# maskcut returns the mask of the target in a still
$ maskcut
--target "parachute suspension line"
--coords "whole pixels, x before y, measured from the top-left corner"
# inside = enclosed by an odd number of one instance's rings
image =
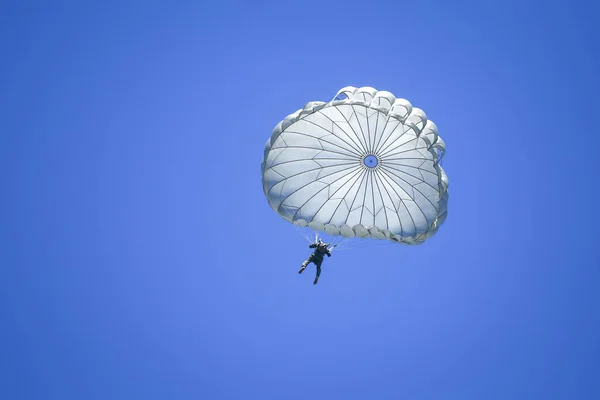
[[[336,248],[339,251],[348,251],[355,250],[368,247],[369,249],[374,248],[386,246],[392,246],[397,244],[387,240],[379,240],[373,239],[363,240],[355,238],[345,238],[346,240],[341,241]]]
[[[304,228],[298,226],[292,222],[292,224],[298,232],[307,242],[312,243],[310,236],[304,231]],[[291,219],[293,218],[293,215],[289,215],[292,214],[286,210],[287,217]]]
[[[312,244],[317,242],[320,236],[318,231],[314,231],[308,227],[301,227],[293,223],[292,224],[295,228],[304,238],[307,242]],[[336,247],[350,239],[344,237],[340,235],[341,236],[337,236],[337,239],[330,240],[330,243]],[[289,211],[284,208],[285,214],[288,218],[293,219],[293,214]],[[324,241],[328,240],[322,239]]]
[[[307,241],[307,242],[312,243],[312,242],[308,234],[305,234],[303,228],[296,226],[296,227],[304,237]]]
[[[304,228],[302,228],[294,224],[293,224],[296,229],[304,238],[307,242],[312,243],[310,236],[305,232]]]
[[[387,240],[376,240],[374,239],[362,240],[356,237],[350,238],[340,235],[329,238],[328,239],[322,238],[323,241],[330,242],[331,246],[329,248],[332,252],[335,248],[335,252],[342,251],[351,251],[367,247],[371,248],[392,245],[397,245],[397,244]],[[301,227],[293,223],[292,224],[294,227],[303,238],[309,243],[316,243],[321,236],[318,231],[314,231],[307,227]],[[293,219],[293,214],[288,210],[284,208],[282,210],[284,211],[288,218]]]

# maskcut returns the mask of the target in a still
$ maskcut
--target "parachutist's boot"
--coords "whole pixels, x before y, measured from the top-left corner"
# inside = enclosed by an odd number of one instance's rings
[[[306,268],[307,267],[303,265],[298,272],[298,274],[301,274]]]
[[[318,283],[319,277],[315,277],[315,279],[313,283],[315,285]]]

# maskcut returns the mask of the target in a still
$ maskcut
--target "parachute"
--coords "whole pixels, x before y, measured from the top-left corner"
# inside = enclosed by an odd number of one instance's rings
[[[370,87],[358,88],[349,86],[340,90],[331,102],[309,102],[303,108],[288,116],[276,126],[266,144],[261,165],[263,190],[270,206],[283,218],[299,227],[308,227],[312,230],[346,238],[379,239],[410,245],[420,244],[436,233],[446,219],[448,199],[448,178],[441,165],[446,146],[438,134],[436,125],[428,120],[424,111],[411,105],[409,101]]]

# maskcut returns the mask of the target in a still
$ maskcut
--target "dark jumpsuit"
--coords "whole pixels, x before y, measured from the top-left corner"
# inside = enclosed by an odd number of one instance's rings
[[[315,264],[317,269],[316,276],[318,278],[321,272],[321,266],[325,253],[329,257],[332,255],[326,243],[313,243],[309,245],[309,248],[315,248],[314,252],[308,258],[302,265],[303,268],[306,268],[311,262]]]

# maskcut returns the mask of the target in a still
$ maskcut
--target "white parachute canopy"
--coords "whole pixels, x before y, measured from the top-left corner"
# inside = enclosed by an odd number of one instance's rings
[[[270,205],[280,216],[298,226],[326,232],[335,236],[386,239],[405,244],[420,244],[437,231],[447,216],[448,191],[448,179],[440,164],[446,146],[438,135],[436,125],[418,108],[386,91],[378,91],[370,87],[344,87],[331,102],[310,102],[303,108],[288,116],[276,126],[267,142],[261,167],[263,189]]]

